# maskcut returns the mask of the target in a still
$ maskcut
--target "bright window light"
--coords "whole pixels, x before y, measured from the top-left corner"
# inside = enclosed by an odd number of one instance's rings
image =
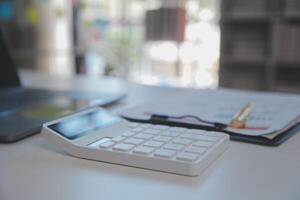
[[[159,60],[167,62],[175,62],[178,58],[178,49],[175,43],[174,42],[166,41],[167,42],[162,42],[156,43],[150,46],[149,50],[149,54],[152,59]]]

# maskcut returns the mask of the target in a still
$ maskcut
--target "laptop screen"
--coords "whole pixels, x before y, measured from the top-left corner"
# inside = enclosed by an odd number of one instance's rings
[[[9,87],[13,87],[20,86],[20,81],[11,55],[5,42],[2,32],[0,32],[0,89]]]

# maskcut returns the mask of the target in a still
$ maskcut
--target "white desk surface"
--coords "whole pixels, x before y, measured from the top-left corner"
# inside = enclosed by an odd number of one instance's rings
[[[45,141],[39,134],[13,144],[0,144],[0,200],[48,200],[58,199],[69,200],[130,199],[145,200],[170,199],[241,200],[281,200],[300,199],[300,134],[297,134],[279,147],[267,147],[237,142],[231,142],[231,146],[224,156],[206,170],[200,177],[187,177],[171,174],[99,162],[73,158]],[[34,76],[26,71],[23,75],[23,81],[26,85],[57,89],[77,88],[89,90],[96,90],[100,88],[113,91],[126,91],[128,95],[127,99],[114,106],[111,110],[116,111],[153,99],[166,97],[172,92],[176,92],[177,89],[157,87],[142,86],[117,79],[89,79],[79,78],[66,80],[39,75]]]

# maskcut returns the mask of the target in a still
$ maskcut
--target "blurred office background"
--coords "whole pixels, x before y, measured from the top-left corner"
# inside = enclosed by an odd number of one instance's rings
[[[215,88],[219,86],[248,89],[296,92],[300,92],[300,21],[300,1],[294,0],[142,0],[0,0],[0,25],[4,33],[18,68],[28,68],[51,74],[62,76],[71,76],[78,74],[95,77],[108,76],[115,76],[122,77],[135,82],[146,84],[201,88]]]

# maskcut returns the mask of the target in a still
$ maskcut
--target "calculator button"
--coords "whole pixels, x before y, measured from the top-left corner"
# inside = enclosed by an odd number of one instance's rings
[[[108,141],[112,141],[111,140],[110,138],[102,138],[88,145],[89,146],[98,148],[96,147],[99,147],[99,145]]]
[[[186,145],[191,143],[193,141],[191,139],[179,138],[175,138],[173,141],[173,143],[182,144]]]
[[[177,161],[178,160],[192,162],[196,160],[199,155],[194,153],[184,152],[179,154],[176,156]]]
[[[128,131],[122,134],[122,135],[126,137],[130,137],[136,134],[135,132]]]
[[[172,143],[170,144],[168,144],[164,146],[164,150],[165,149],[177,150],[177,151],[182,149],[184,146],[185,145]]]
[[[173,150],[161,149],[156,151],[155,150],[154,156],[158,157],[169,158],[173,156],[173,155],[177,152]]]
[[[152,147],[142,146],[138,146],[140,147],[136,147],[133,151],[134,153],[147,155],[154,151],[154,148]]]
[[[202,137],[201,135],[201,140],[215,142],[217,142],[219,139],[220,138],[212,136],[204,135]]]
[[[140,131],[144,130],[144,128],[138,127],[134,128],[130,129],[132,130],[130,131],[138,133],[136,132],[142,132]]]
[[[111,140],[115,142],[119,142],[125,139],[127,137],[120,136],[118,136],[111,139]]]
[[[108,148],[114,145],[116,143],[112,141],[108,141],[103,143],[102,143],[98,146],[101,148]]]
[[[165,130],[169,129],[169,126],[159,125],[153,125],[152,128],[154,129],[161,130]]]
[[[147,139],[149,139],[154,136],[150,134],[141,133],[134,136],[136,138]]]
[[[186,152],[195,153],[202,154],[206,152],[207,148],[203,147],[196,146],[192,146],[185,149]]]
[[[207,137],[203,135],[192,134],[186,133],[184,134],[182,134],[181,137],[184,138],[195,140],[202,140],[203,137]]]
[[[224,133],[217,132],[213,131],[207,131],[206,134],[208,136],[221,137],[219,138],[224,137]]]
[[[186,131],[187,129],[186,128],[176,127],[171,127],[169,130],[171,131],[182,132]]]
[[[127,151],[132,150],[130,149],[134,148],[134,145],[130,144],[127,144],[122,143],[115,145],[113,148],[113,150],[126,152]]]
[[[163,136],[157,136],[152,139],[156,141],[166,142],[170,141],[172,138],[171,137]]]
[[[147,128],[151,127],[151,124],[145,124],[147,123],[143,124],[140,124],[139,127],[143,128]]]
[[[137,145],[142,143],[144,140],[143,139],[133,138],[128,138],[130,139],[126,139],[124,142],[124,143]]]
[[[138,126],[138,123],[136,123],[132,122],[128,124],[128,127],[133,128]]]
[[[206,134],[206,131],[197,129],[190,129],[186,132],[188,133],[195,134],[199,134],[203,135]]]
[[[145,146],[155,147],[159,147],[165,143],[157,141],[150,140],[152,141],[148,141],[143,144]]]
[[[159,134],[161,131],[160,130],[152,129],[147,129],[143,131],[143,133],[155,135]]]
[[[175,131],[166,131],[161,134],[162,135],[172,137],[178,137],[176,136],[180,135],[180,133]]]
[[[208,141],[200,141],[202,140],[195,142],[191,145],[196,146],[209,147],[213,145],[213,143]]]

